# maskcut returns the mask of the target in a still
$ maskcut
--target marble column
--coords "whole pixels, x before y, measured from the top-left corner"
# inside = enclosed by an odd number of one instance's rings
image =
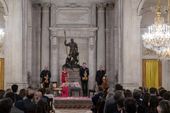
[[[90,66],[89,71],[89,89],[92,89],[95,83],[95,75],[96,67],[95,63],[96,65],[95,54],[95,37],[90,37],[89,40],[89,46],[88,44],[89,50],[89,60],[88,58],[89,64],[89,68]]]
[[[58,65],[58,56],[59,58],[58,51],[58,46],[57,48],[58,44],[58,38],[56,36],[52,36],[51,39],[51,74],[52,78],[51,76],[51,81],[57,81],[57,83],[59,78],[58,75],[59,68]]]
[[[31,67],[32,73],[28,73],[29,77],[30,75],[30,80],[33,86],[33,87],[37,87],[39,85],[40,81],[40,71],[41,73],[40,64],[40,59],[41,55],[40,52],[41,54],[40,49],[41,51],[40,47],[41,43],[40,45],[41,40],[40,42],[41,36],[41,6],[38,4],[33,4],[32,7],[32,19],[35,21],[32,21],[32,49],[33,47],[32,52],[32,64],[31,62],[32,66]]]
[[[23,82],[22,69],[23,69],[22,62],[22,36],[23,28],[22,30],[23,25],[22,24],[23,18],[22,12],[23,14],[22,5],[23,0],[14,0],[10,1],[7,1],[8,8],[9,12],[9,14],[10,15],[6,16],[6,21],[5,46],[5,88],[9,87],[8,86],[8,83],[21,83]]]
[[[106,48],[105,45],[106,47],[105,42],[106,44],[105,40],[106,42],[105,37],[105,6],[102,2],[101,4],[99,4],[97,5],[98,13],[97,11],[98,15],[98,19],[97,17],[98,21],[97,19],[98,24],[97,22],[98,27],[98,31],[97,34],[98,32],[97,37],[98,35],[97,40],[97,67],[100,67],[98,66],[103,65],[105,68],[105,60],[106,62],[105,55],[106,55],[105,52],[106,49],[104,48]]]
[[[49,10],[50,4],[49,4],[45,3],[47,4],[42,4],[42,37],[41,52],[41,69],[44,69],[45,66],[48,66],[49,68]]]
[[[140,30],[141,16],[138,15],[136,10],[138,7],[139,2],[140,4],[140,0],[136,0],[135,2],[132,0],[127,0],[123,2],[123,11],[126,11],[126,13],[123,13],[123,17],[127,17],[125,18],[123,18],[123,41],[122,39],[123,43],[123,83],[125,87],[130,89],[139,87],[142,83],[141,69],[142,64],[141,51],[141,41]],[[130,30],[129,28],[130,25]],[[130,6],[132,7],[129,7]]]

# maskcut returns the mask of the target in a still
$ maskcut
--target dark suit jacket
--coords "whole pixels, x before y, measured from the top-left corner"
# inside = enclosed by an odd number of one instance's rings
[[[101,85],[102,83],[102,79],[106,72],[104,71],[106,70],[98,70],[96,74],[96,81],[98,85]]]
[[[87,78],[89,75],[89,69],[87,68],[80,67],[80,73],[81,81],[84,76],[85,70],[87,74]]]

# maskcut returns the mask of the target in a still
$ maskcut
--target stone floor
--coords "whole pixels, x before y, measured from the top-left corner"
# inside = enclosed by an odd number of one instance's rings
[[[82,109],[78,110],[68,109],[59,109],[54,111],[56,112],[54,113],[93,113],[89,110],[86,110]]]

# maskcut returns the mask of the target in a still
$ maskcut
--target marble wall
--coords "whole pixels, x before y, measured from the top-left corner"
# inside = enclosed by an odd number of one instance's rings
[[[75,0],[64,0],[63,2],[56,0],[51,0],[52,5],[46,0],[11,0],[13,1],[8,0],[9,14],[6,19],[6,27],[5,56],[5,78],[6,84],[15,82],[20,83],[26,83],[29,75],[35,87],[39,85],[39,79],[40,72],[46,64],[52,72],[52,81],[59,81],[60,77],[61,67],[64,64],[66,56],[66,49],[64,45],[64,29],[67,35],[67,40],[69,43],[70,38],[74,38],[76,43],[78,44],[80,55],[80,64],[85,61],[88,65],[90,70],[90,86],[94,85],[95,72],[99,65],[105,65],[110,82],[112,88],[116,82],[122,83],[125,87],[132,88],[139,87],[142,83],[142,69],[141,71],[142,61],[140,27],[141,17],[138,13],[137,8],[139,4],[140,0],[114,0],[114,8],[113,5],[113,1],[97,0],[77,0],[80,2],[75,2]],[[168,86],[168,83],[163,85]]]

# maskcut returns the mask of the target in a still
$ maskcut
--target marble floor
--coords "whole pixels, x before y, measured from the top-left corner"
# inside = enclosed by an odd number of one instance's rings
[[[78,110],[74,109],[76,110],[72,109],[59,109],[57,110],[56,108],[55,113],[92,113],[92,111],[88,110],[80,109]]]

